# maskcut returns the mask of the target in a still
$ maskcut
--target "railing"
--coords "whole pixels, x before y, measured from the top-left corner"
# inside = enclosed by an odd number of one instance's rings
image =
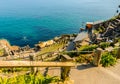
[[[75,63],[69,62],[46,62],[32,61],[0,61],[0,68],[4,68],[7,67],[5,68],[16,67],[74,67],[75,65]]]
[[[32,61],[0,61],[0,68],[9,68],[24,67],[30,67],[31,69],[31,73],[36,73],[34,69],[37,67],[61,67],[61,78],[63,81],[69,78],[70,69],[71,67],[75,67],[75,63],[69,62],[46,62]]]
[[[70,62],[74,60],[73,59],[66,55],[63,55],[62,53],[58,55],[60,55],[60,62],[46,62],[34,61],[33,57],[34,59],[34,57],[35,56],[31,55],[28,56],[30,61],[0,61],[0,68],[9,68],[24,67],[30,67],[31,69],[31,73],[36,73],[36,67],[61,67],[61,75],[60,75],[62,80],[65,81],[63,80],[69,79],[69,75],[70,73],[71,67],[75,67],[76,65],[77,64]],[[98,48],[94,51],[67,51],[70,52],[88,52],[93,53],[94,56],[93,63],[95,66],[99,66],[100,64],[102,53],[103,52],[105,51],[99,48]],[[117,49],[117,54],[116,52],[117,58],[120,58],[120,48],[119,47],[114,49]]]

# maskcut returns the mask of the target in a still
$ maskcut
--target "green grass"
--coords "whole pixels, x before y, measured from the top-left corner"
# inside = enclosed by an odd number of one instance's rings
[[[90,51],[96,50],[95,49],[99,46],[97,45],[84,45],[86,46],[82,46],[77,50],[81,51],[81,53],[81,54],[92,53],[90,52],[89,51]],[[88,51],[86,52],[82,52],[83,51]]]
[[[48,76],[44,77],[43,75],[39,74],[38,75],[34,76],[36,75],[24,75],[18,76],[11,78],[2,78],[1,76],[0,80],[0,84],[48,84],[54,82],[58,82],[59,81],[59,77],[52,77]]]
[[[52,45],[48,47],[46,47],[42,49],[41,50],[38,55],[39,55],[50,52],[54,52],[58,50],[59,49],[63,48],[66,44],[62,42],[61,43],[57,43]]]
[[[103,49],[104,49],[110,46],[110,43],[108,42],[104,42],[100,43],[99,47]]]
[[[98,47],[97,45],[84,45],[86,46],[82,46],[77,50],[82,51],[92,51]]]

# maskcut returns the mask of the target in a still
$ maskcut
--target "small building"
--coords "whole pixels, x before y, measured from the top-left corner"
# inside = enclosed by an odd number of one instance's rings
[[[93,22],[86,22],[86,27],[88,28],[92,28],[93,26]]]
[[[100,21],[90,22],[86,22],[86,26],[89,28],[91,28],[101,24],[105,21],[103,20],[98,20]]]

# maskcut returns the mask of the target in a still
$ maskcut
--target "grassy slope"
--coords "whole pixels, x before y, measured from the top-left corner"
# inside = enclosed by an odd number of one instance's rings
[[[48,47],[46,47],[42,49],[41,50],[38,55],[40,55],[46,53],[53,52],[57,51],[62,48],[63,48],[66,44],[62,42],[60,43],[54,44]]]

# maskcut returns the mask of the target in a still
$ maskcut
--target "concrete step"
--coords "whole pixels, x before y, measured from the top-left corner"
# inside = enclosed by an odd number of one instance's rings
[[[115,28],[116,26],[117,28],[117,26],[111,23],[111,26]]]
[[[120,22],[120,19],[116,19],[117,22]]]
[[[118,23],[119,22],[117,22],[113,21],[116,26]]]
[[[102,67],[97,67],[83,66],[78,66],[77,69],[72,69],[71,72],[70,76],[73,81],[74,79],[74,83],[77,84],[119,84],[120,82],[120,78],[119,74],[112,72],[112,71]],[[119,66],[118,68],[120,68]],[[120,73],[119,71],[118,73]]]

